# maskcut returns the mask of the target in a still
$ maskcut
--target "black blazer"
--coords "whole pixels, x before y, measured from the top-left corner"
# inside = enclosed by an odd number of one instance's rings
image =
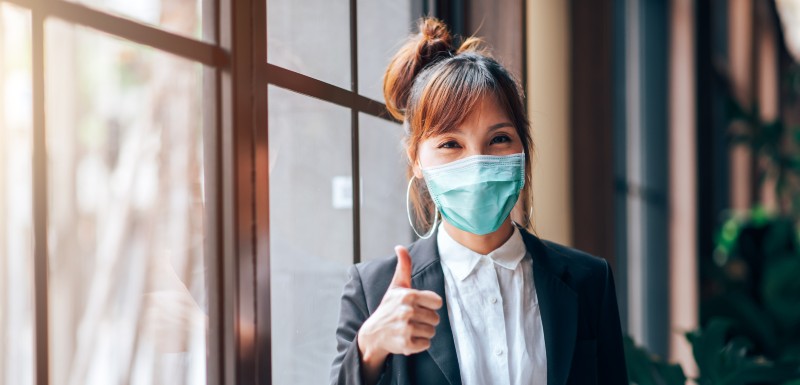
[[[543,325],[546,349],[548,385],[628,384],[618,309],[612,273],[606,261],[577,250],[542,240],[520,228],[527,249],[533,258],[533,272]],[[350,278],[343,290],[340,319],[336,334],[338,353],[333,363],[331,376],[333,384],[361,385],[359,348],[354,340],[361,325],[375,310],[380,303],[395,271],[396,256],[380,259],[358,264],[349,269]],[[439,311],[440,321],[428,350],[414,355],[390,355],[387,359],[379,384],[415,385],[436,384],[461,384],[459,366],[446,303]],[[438,253],[437,237],[435,232],[430,238],[418,240],[408,247],[412,262],[412,288],[435,291],[445,300],[444,277]]]

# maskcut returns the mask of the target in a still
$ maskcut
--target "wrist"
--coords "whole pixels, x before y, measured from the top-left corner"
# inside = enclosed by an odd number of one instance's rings
[[[365,333],[360,330],[356,337],[357,339],[357,343],[363,363],[374,364],[383,362],[388,354],[389,353],[374,344],[372,338],[370,338],[369,333]]]

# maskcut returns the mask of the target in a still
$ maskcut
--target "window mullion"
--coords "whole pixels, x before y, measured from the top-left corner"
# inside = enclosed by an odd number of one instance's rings
[[[229,61],[228,54],[218,46],[179,35],[123,17],[117,16],[93,9],[81,4],[64,1],[26,0],[4,0],[10,3],[36,11],[44,17],[55,17],[73,23],[88,27],[169,53],[210,66],[222,68],[227,66]]]
[[[32,9],[32,32],[33,112],[33,201],[34,243],[34,306],[35,380],[37,385],[48,385],[49,381],[48,283],[47,208],[48,210],[46,135],[45,122],[44,51],[44,15],[39,9]]]
[[[361,261],[360,248],[360,200],[360,185],[359,142],[359,125],[358,112],[355,108],[351,108],[351,151],[352,173],[352,194],[353,236],[353,262],[357,263]],[[349,24],[350,50],[350,61],[351,91],[358,96],[358,71],[357,16],[357,0],[349,0],[350,17]]]

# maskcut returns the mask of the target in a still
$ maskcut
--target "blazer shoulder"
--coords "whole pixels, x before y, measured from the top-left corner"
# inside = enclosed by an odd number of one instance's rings
[[[356,269],[365,287],[369,286],[369,283],[376,280],[383,280],[387,275],[391,280],[397,263],[395,255],[390,255],[355,264],[354,268]]]
[[[599,284],[604,284],[606,280],[610,270],[608,262],[602,258],[577,249],[566,246],[550,241],[543,240],[544,245],[557,261],[565,266],[571,277],[577,284],[581,285],[583,283],[595,287]]]
[[[383,281],[388,277],[389,281],[393,277],[397,263],[397,257],[394,253],[357,264],[355,266],[365,286],[375,280]],[[431,256],[425,254],[431,251],[420,249],[420,242],[425,240],[418,240],[410,244],[406,245],[412,260],[412,265],[415,273],[421,268],[425,267],[436,260]]]
[[[367,298],[367,302],[371,309],[378,304],[387,290],[396,270],[397,262],[397,258],[395,254],[391,254],[386,256],[363,262],[357,264],[353,267],[360,278],[364,293]],[[406,246],[412,260],[412,278],[419,273],[438,261],[438,254],[435,249],[435,243],[430,239],[420,239]]]

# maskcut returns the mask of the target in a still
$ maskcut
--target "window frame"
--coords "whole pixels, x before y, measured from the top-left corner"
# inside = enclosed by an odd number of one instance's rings
[[[267,62],[267,0],[202,0],[203,36],[208,42],[166,31],[158,27],[76,3],[59,0],[0,0],[30,11],[32,20],[33,122],[33,193],[34,261],[33,265],[35,380],[36,385],[49,385],[49,350],[47,212],[48,193],[45,114],[44,47],[44,24],[49,17],[86,27],[193,61],[204,65],[203,83],[206,225],[204,252],[207,272],[207,291],[209,307],[207,383],[271,383],[269,255],[269,189],[267,143],[267,91],[270,84],[351,109],[352,180],[358,181],[358,113],[364,113],[391,121],[384,104],[358,94],[358,81],[356,0],[350,0],[351,89],[344,89]],[[359,196],[354,193],[354,262],[358,262],[360,245]],[[258,301],[256,292],[266,296],[267,300]]]
[[[85,27],[203,64],[203,119],[205,202],[205,257],[209,320],[207,335],[207,384],[272,383],[271,349],[268,118],[268,84],[351,109],[351,155],[353,191],[359,191],[359,112],[396,123],[387,112],[385,104],[360,94],[358,81],[357,0],[349,0],[350,88],[346,89],[270,63],[267,59],[267,0],[202,0],[202,28],[204,41],[174,33],[146,23],[77,3],[60,0],[0,0],[31,12],[32,30],[33,177],[32,182],[34,244],[33,283],[35,385],[49,385],[48,247],[47,243],[48,197],[45,108],[44,25],[49,17]],[[454,26],[464,26],[469,0],[416,0],[411,9],[443,18]],[[353,194],[353,263],[360,263],[360,194]],[[524,46],[525,23],[523,14],[521,37]],[[464,34],[459,27],[453,32]]]

